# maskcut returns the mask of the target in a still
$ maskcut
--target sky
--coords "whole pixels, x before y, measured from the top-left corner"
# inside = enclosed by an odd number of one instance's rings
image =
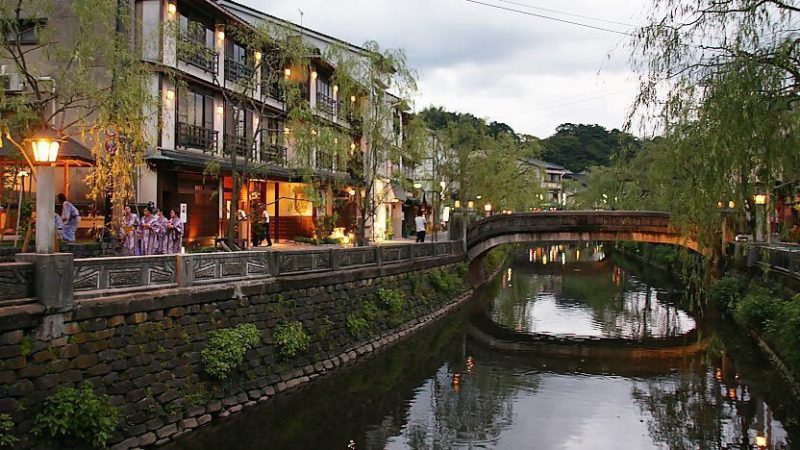
[[[519,133],[531,134],[543,138],[553,134],[559,124],[570,122],[602,125],[608,128],[621,128],[636,91],[635,75],[630,69],[626,36],[502,10],[462,0],[238,0],[246,5],[296,23],[302,22],[304,26],[358,45],[373,39],[384,48],[403,48],[410,64],[418,73],[418,90],[414,105],[417,111],[432,105],[508,124]],[[484,3],[620,31],[631,31],[633,24],[642,23],[647,2],[636,0],[479,0]]]

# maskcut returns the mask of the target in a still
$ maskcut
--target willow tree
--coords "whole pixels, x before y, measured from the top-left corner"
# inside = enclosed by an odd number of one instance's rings
[[[668,205],[678,226],[695,232],[702,247],[719,248],[720,213],[715,207],[720,202],[734,201],[740,214],[753,212],[752,195],[759,190],[772,188],[776,180],[789,181],[800,177],[800,154],[797,150],[799,125],[796,103],[800,94],[800,44],[795,31],[800,9],[793,4],[779,0],[681,1],[654,0],[649,15],[649,24],[636,31],[631,43],[633,64],[640,74],[640,91],[630,117],[648,125],[657,124],[669,145],[661,147],[675,163],[649,169],[664,172],[674,183],[664,187],[676,201]]]
[[[0,94],[0,129],[14,154],[31,166],[30,140],[43,129],[54,129],[61,138],[75,137],[89,147],[95,158],[95,166],[88,180],[93,200],[105,199],[109,193],[114,206],[120,206],[133,197],[135,168],[142,160],[147,140],[145,133],[145,107],[154,100],[145,87],[151,69],[137,57],[131,38],[133,23],[130,4],[123,0],[14,0],[0,3],[0,31],[4,34],[0,44],[0,59],[5,67],[5,76],[20,88],[14,94]]]
[[[386,180],[392,176],[395,164],[406,155],[411,142],[418,143],[418,139],[410,139],[404,145],[398,129],[399,111],[410,109],[411,97],[416,90],[416,72],[408,66],[403,49],[382,49],[377,42],[369,41],[362,46],[363,50],[355,52],[331,46],[324,57],[335,64],[333,81],[338,90],[339,106],[350,123],[343,136],[349,136],[342,147],[342,140],[332,134],[339,144],[334,146],[338,152],[345,152],[350,180],[354,186],[357,209],[356,240],[357,245],[364,245],[368,243],[367,227],[382,203],[388,199],[391,186]],[[312,140],[309,148],[319,148]],[[292,117],[291,123],[299,122]]]

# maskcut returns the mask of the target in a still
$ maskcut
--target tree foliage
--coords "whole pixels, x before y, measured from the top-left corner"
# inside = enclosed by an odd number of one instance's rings
[[[628,133],[615,129],[610,131],[599,125],[591,125],[566,123],[556,127],[556,133],[542,141],[542,158],[546,161],[562,165],[573,172],[577,173],[594,166],[610,166],[612,156],[623,151],[634,153],[641,145],[640,140]]]

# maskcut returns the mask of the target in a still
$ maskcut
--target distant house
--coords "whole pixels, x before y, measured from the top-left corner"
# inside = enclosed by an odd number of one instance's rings
[[[540,195],[541,205],[537,206],[542,209],[563,209],[567,202],[567,198],[574,194],[564,187],[564,179],[575,179],[575,174],[561,165],[537,159],[528,159],[523,162],[530,167],[536,169],[534,173],[534,178],[539,180],[539,188],[543,191]]]

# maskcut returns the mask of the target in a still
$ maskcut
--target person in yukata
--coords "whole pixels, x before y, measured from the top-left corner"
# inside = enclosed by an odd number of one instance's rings
[[[62,210],[60,205],[56,205],[55,210],[54,221],[56,238],[59,240],[63,240],[63,228],[64,224],[62,216]]]
[[[141,220],[140,228],[141,240],[141,254],[147,256],[157,254],[158,248],[158,237],[160,230],[160,224],[157,218],[153,213],[154,209],[148,207],[144,212],[144,216]]]
[[[130,206],[124,206],[124,212],[122,220],[123,242],[123,247],[126,253],[131,256],[139,254],[137,246],[137,235],[139,224],[139,219],[138,215],[132,212]]]
[[[177,254],[181,253],[183,230],[183,224],[174,207],[168,211],[170,216],[166,224],[166,235],[164,251],[165,254]]]
[[[62,219],[64,223],[63,230],[62,228],[63,239],[68,242],[75,242],[76,238],[76,232],[81,218],[78,210],[71,202],[67,201],[66,196],[61,192],[57,197],[59,202],[62,206]]]
[[[166,240],[167,226],[168,220],[164,217],[163,212],[157,208],[153,211],[158,225],[157,238],[156,254],[165,254]]]

